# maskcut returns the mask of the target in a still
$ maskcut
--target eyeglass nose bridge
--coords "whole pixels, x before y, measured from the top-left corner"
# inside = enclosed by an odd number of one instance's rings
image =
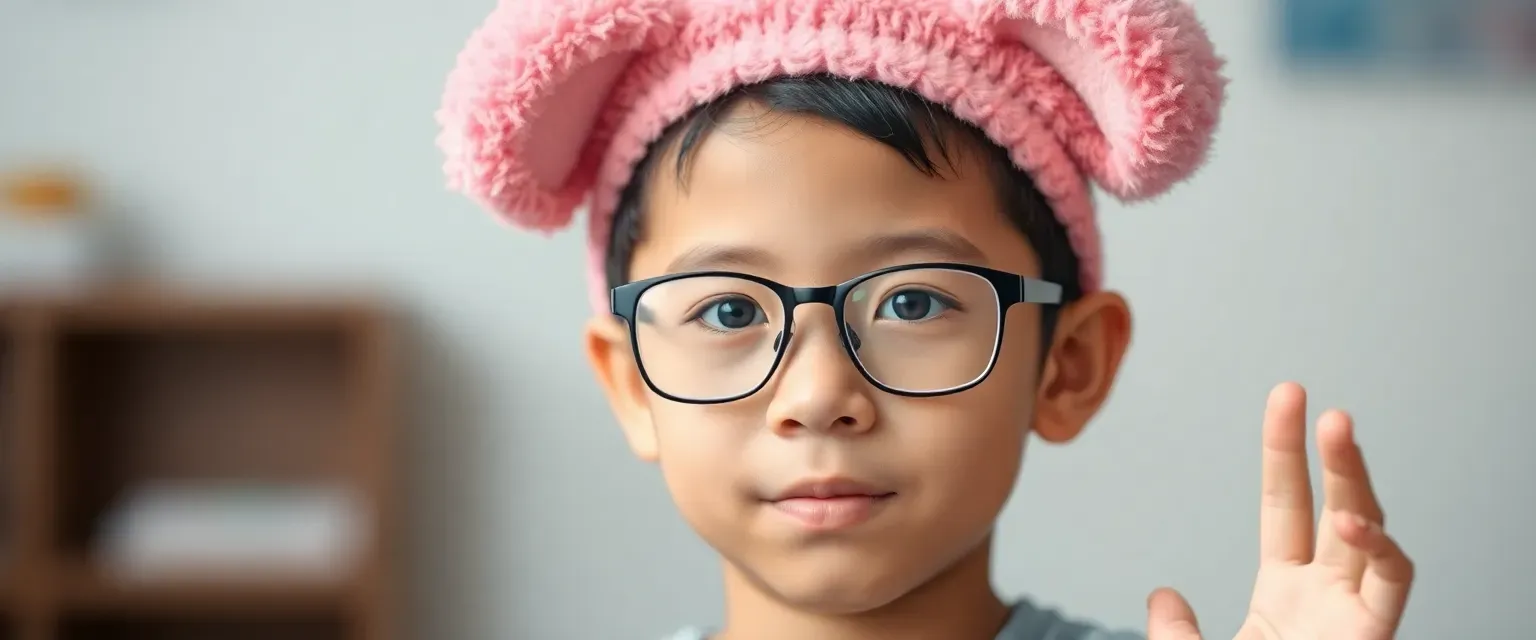
[[[774,341],[773,348],[776,352],[786,348],[794,334],[795,323],[794,312],[804,305],[815,304],[825,304],[833,308],[836,325],[841,325],[842,310],[839,303],[851,287],[847,284],[809,287],[784,287],[781,294],[786,304],[785,315],[785,327]],[[849,328],[842,326],[834,327],[847,348],[857,352],[860,340],[857,335],[849,333]],[[847,344],[849,339],[854,340],[854,344]]]
[[[831,286],[809,287],[789,287],[789,297],[795,307],[805,304],[826,304],[835,308],[842,288],[836,284]]]
[[[782,296],[786,304],[785,314],[786,320],[785,335],[781,344],[787,344],[789,335],[794,327],[794,314],[801,306],[811,304],[825,304],[833,308],[835,317],[840,321],[842,313],[839,302],[850,287],[845,284],[813,287],[785,287]]]

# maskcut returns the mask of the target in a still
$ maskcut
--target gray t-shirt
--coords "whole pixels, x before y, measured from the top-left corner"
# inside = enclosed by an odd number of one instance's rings
[[[1141,633],[1125,631],[1113,631],[1085,622],[1067,618],[1055,610],[1038,607],[1027,601],[1021,601],[1013,606],[1009,619],[996,637],[996,640],[1145,640]],[[691,628],[680,631],[667,640],[708,640],[710,631],[698,628]]]

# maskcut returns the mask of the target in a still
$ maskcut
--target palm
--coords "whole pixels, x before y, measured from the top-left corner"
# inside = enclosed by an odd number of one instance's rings
[[[1262,569],[1257,579],[1248,617],[1237,636],[1238,640],[1276,640],[1292,638],[1345,638],[1365,640],[1387,639],[1393,636],[1392,626],[1376,618],[1347,579],[1310,566],[1279,566]]]
[[[1374,494],[1347,415],[1328,411],[1318,422],[1318,439],[1324,467],[1324,506],[1314,534],[1313,502],[1305,450],[1305,394],[1297,385],[1282,385],[1273,391],[1265,415],[1260,549],[1261,561],[1247,618],[1236,636],[1237,640],[1387,640],[1394,637],[1414,574],[1410,561],[1383,530],[1384,516]],[[1170,590],[1158,590],[1149,601],[1149,640],[1200,640],[1194,614],[1182,597]]]

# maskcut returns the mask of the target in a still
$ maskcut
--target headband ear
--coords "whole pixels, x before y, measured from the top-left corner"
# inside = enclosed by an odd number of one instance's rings
[[[530,229],[553,231],[567,226],[595,178],[595,159],[588,159],[585,146],[603,103],[624,69],[636,55],[669,40],[676,31],[672,0],[503,0],[468,41],[451,72],[437,120],[442,129],[437,142],[446,155],[445,168],[451,188],[461,190],[508,221]]]
[[[1089,117],[1072,118],[1070,110],[1061,110],[1053,128],[1081,168],[1107,191],[1126,201],[1158,196],[1194,172],[1205,159],[1224,99],[1226,80],[1221,74],[1223,64],[1190,6],[1181,0],[956,0],[959,10],[976,28],[1025,44],[1052,65],[1081,97]]]

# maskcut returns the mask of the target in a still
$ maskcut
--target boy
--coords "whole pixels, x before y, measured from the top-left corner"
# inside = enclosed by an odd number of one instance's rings
[[[1123,298],[1100,288],[1100,255],[1085,176],[1123,199],[1155,195],[1190,174],[1204,158],[1225,85],[1202,29],[1181,3],[1157,0],[1056,3],[923,0],[523,2],[503,4],[462,54],[440,114],[453,183],[519,225],[558,229],[583,202],[592,216],[589,249],[598,315],[587,328],[587,354],[636,456],[658,464],[683,517],[723,558],[727,611],[722,630],[684,630],[678,638],[1103,640],[1126,637],[998,596],[990,582],[991,530],[1018,477],[1029,433],[1057,443],[1077,437],[1107,397],[1130,338],[1130,313]],[[1261,571],[1241,638],[1391,638],[1413,575],[1408,560],[1385,533],[1346,415],[1329,411],[1318,424],[1326,477],[1322,520],[1314,536],[1300,387],[1281,385],[1266,409]],[[1149,599],[1148,636],[1154,640],[1199,638],[1192,611],[1177,593],[1161,589]]]

